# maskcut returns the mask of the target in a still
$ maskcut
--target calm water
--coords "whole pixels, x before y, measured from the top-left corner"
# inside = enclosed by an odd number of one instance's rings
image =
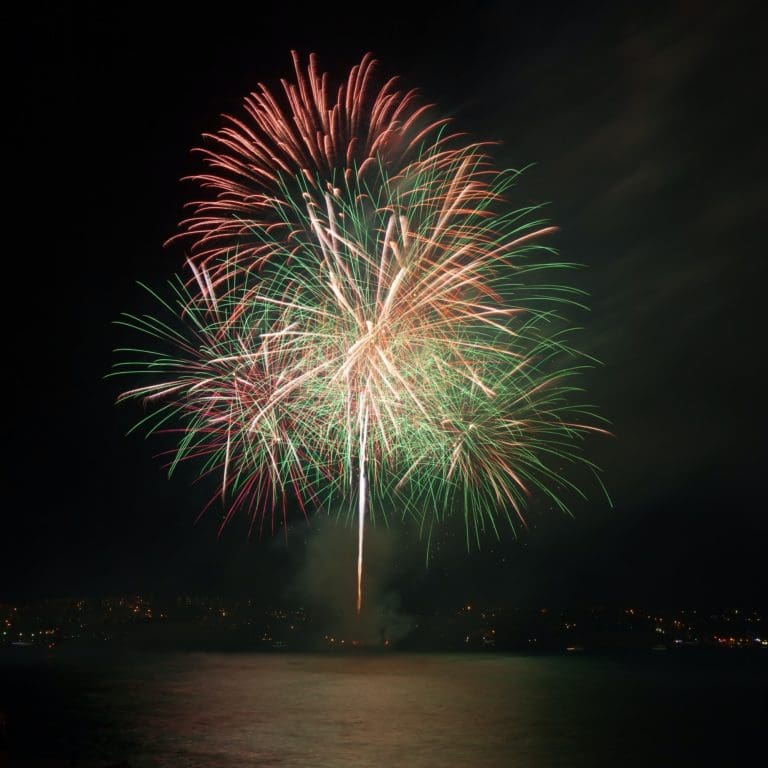
[[[11,753],[30,759],[77,759],[76,765],[104,765],[121,761],[132,767],[238,767],[366,768],[370,766],[438,767],[659,766],[729,765],[763,747],[768,730],[768,657],[742,654],[650,653],[618,657],[574,656],[430,655],[345,656],[214,654],[143,655],[118,658],[24,660],[11,654],[0,660],[0,705],[6,712]]]

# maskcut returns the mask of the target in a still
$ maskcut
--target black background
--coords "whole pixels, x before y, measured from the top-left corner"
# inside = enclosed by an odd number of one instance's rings
[[[554,241],[566,259],[586,265],[574,280],[591,294],[591,312],[574,319],[582,327],[581,348],[605,362],[587,376],[590,398],[611,421],[615,437],[594,442],[591,449],[615,501],[612,510],[595,491],[589,505],[573,500],[573,520],[534,506],[530,531],[466,554],[460,521],[444,530],[429,570],[423,566],[423,546],[407,528],[396,533],[386,576],[408,606],[481,599],[499,602],[638,602],[745,605],[764,602],[768,578],[763,559],[768,528],[765,499],[765,249],[766,159],[762,102],[766,70],[757,5],[647,4],[445,3],[431,4],[219,4],[201,10],[119,5],[35,6],[23,13],[4,11],[6,50],[11,52],[3,101],[10,134],[4,153],[3,395],[4,493],[0,541],[0,599],[136,591],[238,593],[275,600],[301,567],[310,528],[296,521],[287,548],[281,536],[247,539],[247,520],[237,520],[217,539],[218,511],[193,524],[212,488],[196,486],[190,469],[167,481],[155,457],[163,443],[124,435],[139,413],[113,404],[121,383],[103,379],[124,334],[111,321],[147,303],[135,281],[160,285],[182,264],[183,248],[161,246],[174,232],[191,188],[178,180],[199,167],[189,150],[260,81],[272,84],[291,73],[290,49],[318,53],[322,66],[339,78],[370,49],[381,62],[381,77],[396,74],[477,139],[499,139],[498,163],[518,168],[534,162],[518,186],[519,204],[551,201],[548,216],[562,228]],[[345,528],[351,552],[357,537]]]

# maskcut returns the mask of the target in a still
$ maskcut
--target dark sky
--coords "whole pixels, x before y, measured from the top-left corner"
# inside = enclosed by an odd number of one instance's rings
[[[124,435],[138,413],[113,406],[120,384],[103,378],[123,337],[111,321],[146,302],[135,280],[160,285],[181,265],[182,250],[161,245],[174,231],[190,189],[177,180],[199,168],[188,150],[257,84],[290,74],[290,48],[319,54],[323,66],[340,77],[369,49],[382,62],[381,75],[397,74],[478,139],[499,139],[498,163],[514,167],[535,163],[518,185],[519,203],[550,202],[549,217],[562,228],[555,243],[565,257],[587,266],[574,279],[591,294],[591,312],[578,318],[581,348],[605,362],[587,376],[590,398],[613,424],[614,438],[595,441],[591,449],[616,503],[573,503],[573,520],[534,507],[529,534],[486,543],[480,553],[465,554],[458,524],[440,536],[441,550],[428,570],[423,567],[423,545],[407,530],[393,532],[377,576],[411,608],[471,599],[511,603],[636,602],[745,605],[764,602],[768,593],[766,492],[765,211],[768,195],[763,93],[767,72],[757,4],[602,4],[490,3],[326,4],[218,2],[203,12],[102,4],[49,11],[43,6],[3,20],[12,54],[3,101],[12,136],[4,149],[5,189],[13,203],[4,218],[4,501],[0,521],[0,598],[135,591],[237,593],[277,600],[295,584],[324,538],[298,524],[290,541],[246,539],[247,520],[236,521],[218,541],[216,513],[193,523],[211,487],[192,486],[192,471],[167,480],[155,456],[163,443]]]

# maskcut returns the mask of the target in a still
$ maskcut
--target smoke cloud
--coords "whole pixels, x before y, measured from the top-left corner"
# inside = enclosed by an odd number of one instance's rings
[[[357,566],[357,533],[355,528],[331,517],[317,516],[307,537],[303,561],[294,580],[288,589],[286,597],[305,606],[323,629],[322,634],[315,639],[318,645],[327,647],[329,642],[324,636],[334,637],[336,646],[350,646],[355,642],[366,647],[380,647],[406,636],[414,626],[414,619],[403,612],[398,592],[394,588],[394,580],[399,568],[395,567],[399,557],[398,532],[383,525],[365,527],[363,584],[363,605],[359,618],[356,612]]]

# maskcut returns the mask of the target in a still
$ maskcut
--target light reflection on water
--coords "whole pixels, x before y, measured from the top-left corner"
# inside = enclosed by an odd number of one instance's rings
[[[202,654],[128,657],[122,660],[69,666],[68,706],[79,722],[77,753],[81,760],[127,760],[130,767],[230,768],[234,766],[330,768],[383,766],[503,768],[563,766],[702,765],[719,755],[732,757],[759,737],[766,716],[763,660],[672,658],[674,653],[628,657],[562,657],[405,655],[361,656]],[[50,671],[50,686],[63,683]]]

